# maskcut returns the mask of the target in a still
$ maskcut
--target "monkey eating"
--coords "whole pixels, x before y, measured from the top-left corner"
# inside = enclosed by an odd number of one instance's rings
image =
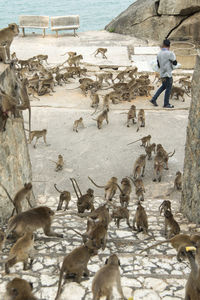
[[[101,297],[106,296],[106,300],[107,298],[109,300],[113,298],[112,295],[112,291],[115,284],[122,299],[127,300],[124,295],[123,292],[121,285],[120,273],[119,270],[120,262],[116,254],[112,254],[106,261],[104,266],[97,271],[92,282],[92,286],[93,300],[100,300]]]
[[[17,214],[18,214],[22,212],[22,204],[21,202],[26,198],[30,207],[32,208],[32,206],[30,202],[30,197],[32,189],[32,185],[29,181],[29,183],[25,183],[23,188],[20,189],[15,195],[13,199],[11,197],[6,188],[0,183],[0,186],[3,188],[7,195],[9,199],[12,203],[14,206],[11,216],[15,215],[14,214],[15,209]]]
[[[64,210],[68,210],[68,206],[71,199],[71,195],[69,191],[60,191],[57,187],[55,183],[54,185],[55,189],[60,193],[60,197],[59,202],[57,207],[57,211],[62,209],[63,202],[65,201],[65,206]]]
[[[63,235],[55,232],[51,230],[51,224],[53,219],[54,213],[49,207],[45,206],[41,206],[26,211],[19,214],[11,218],[8,223],[8,228],[6,234],[7,237],[9,233],[14,232],[17,236],[21,236],[27,231],[31,231],[33,232],[38,229],[41,228],[43,229],[45,235],[50,236],[59,237],[63,237]]]

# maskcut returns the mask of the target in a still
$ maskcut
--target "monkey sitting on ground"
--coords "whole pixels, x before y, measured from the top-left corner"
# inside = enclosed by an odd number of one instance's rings
[[[36,148],[36,145],[39,138],[43,137],[44,142],[46,145],[47,147],[48,145],[46,141],[46,139],[47,129],[42,129],[44,130],[31,131],[29,135],[29,139],[28,143],[31,143],[33,140],[35,136],[36,138],[36,139],[35,143],[34,148]]]
[[[19,214],[11,218],[8,223],[8,228],[6,234],[7,237],[9,233],[13,232],[18,236],[22,236],[26,231],[30,231],[34,232],[36,230],[40,228],[43,228],[44,234],[48,236],[63,237],[63,235],[55,232],[51,230],[51,225],[54,214],[54,213],[49,207],[45,206],[41,206],[26,211]]]
[[[148,221],[146,212],[144,208],[141,204],[139,200],[138,205],[138,207],[137,207],[135,215],[133,221],[133,230],[136,230],[135,225],[136,222],[137,230],[139,232],[143,231],[146,234],[148,234]]]
[[[29,183],[25,183],[23,188],[20,189],[16,194],[13,199],[11,197],[6,188],[0,183],[0,186],[3,188],[7,195],[9,199],[12,203],[14,206],[11,216],[15,215],[14,214],[15,209],[17,214],[18,214],[22,212],[22,204],[21,202],[26,198],[28,202],[30,207],[32,208],[32,206],[30,202],[30,197],[32,189],[32,185],[29,181]]]
[[[122,207],[127,207],[129,205],[131,190],[132,192],[131,184],[128,178],[123,178],[121,182],[121,188],[118,186],[121,192],[119,198],[120,196],[120,203]]]
[[[144,109],[140,109],[138,113],[137,120],[138,118],[137,123],[137,131],[139,131],[139,127],[145,127],[145,114]]]
[[[166,210],[164,211],[165,221],[165,228],[164,233],[165,231],[165,237],[167,234],[168,238],[168,239],[172,237],[174,235],[176,235],[180,233],[180,227],[176,220],[174,219],[173,215],[170,210]],[[167,233],[167,229],[169,226],[170,230],[168,234]]]
[[[16,277],[6,284],[6,292],[4,296],[4,300],[37,300],[37,299],[32,293],[33,285],[27,281],[23,279]]]
[[[23,270],[27,270],[27,269],[31,268],[33,261],[33,248],[34,242],[33,233],[29,231],[26,231],[23,236],[19,238],[15,244],[12,247],[9,253],[9,256],[5,264],[5,270],[6,274],[9,274],[10,273],[9,268],[19,262],[23,262]],[[30,256],[30,264],[28,268],[28,260]]]
[[[120,220],[125,219],[126,219],[127,224],[129,228],[132,228],[129,222],[129,209],[128,211],[127,207],[117,207],[115,205],[112,213],[111,216],[117,226],[117,228],[119,228],[120,222]]]
[[[84,128],[85,128],[85,127],[83,123],[83,119],[81,116],[79,119],[74,121],[73,127],[73,131],[79,132],[78,131],[78,127],[82,126],[80,127]]]
[[[152,153],[153,151],[155,155],[156,151],[156,145],[157,144],[153,143],[150,145],[145,147],[145,151],[147,155],[149,161],[150,160],[152,159]]]
[[[112,254],[106,261],[104,266],[96,273],[92,282],[92,286],[93,300],[100,300],[101,297],[106,296],[106,299],[112,299],[112,291],[114,286],[116,285],[118,291],[122,299],[127,300],[124,295],[123,292],[121,285],[120,273],[119,270],[120,262],[116,254]]]
[[[131,105],[131,107],[128,112],[127,119],[127,127],[129,127],[129,124],[132,119],[133,124],[135,124],[136,112],[136,106],[135,105]]]
[[[97,125],[98,129],[101,129],[102,128],[102,124],[105,119],[108,125],[108,122],[109,124],[108,117],[109,108],[105,109],[97,118],[98,119],[92,119],[96,121],[97,121]]]
[[[75,178],[70,178],[71,181],[78,200],[77,203],[78,213],[84,213],[85,210],[89,210],[93,211],[94,210],[94,206],[93,202],[94,198],[94,190],[89,188],[86,193],[87,194],[82,195],[81,191]],[[78,192],[79,190],[79,194],[78,196]],[[75,185],[76,183],[76,187]]]
[[[111,179],[107,182],[105,186],[100,186],[95,183],[89,176],[88,178],[96,187],[100,188],[104,188],[105,190],[105,198],[107,201],[111,201],[115,194],[117,190],[118,185],[117,184],[117,178],[115,177],[111,177]]]
[[[54,185],[55,189],[60,193],[60,197],[59,202],[57,207],[57,211],[60,210],[62,210],[62,206],[64,201],[65,201],[65,206],[64,210],[68,210],[68,206],[71,199],[71,195],[69,191],[62,191],[58,190],[57,186],[56,185],[55,183]]]
[[[176,189],[180,191],[182,190],[182,174],[179,170],[178,172],[177,170],[176,175],[174,182],[174,189]]]
[[[141,176],[144,177],[144,174],[146,162],[146,155],[142,154],[143,155],[140,155],[138,159],[135,161],[134,166],[133,174],[134,178],[135,179]]]
[[[103,56],[101,57],[107,59],[107,58],[105,54],[107,52],[107,48],[99,48],[93,53],[96,58],[96,54],[97,56],[99,53]]]
[[[83,275],[85,276],[89,276],[89,271],[87,267],[88,262],[91,257],[95,255],[97,255],[97,250],[93,245],[92,241],[90,239],[89,241],[85,243],[86,244],[81,246],[77,248],[76,248],[64,258],[60,272],[58,287],[57,294],[55,300],[58,300],[61,293],[61,289],[62,281],[64,273],[66,274],[66,278],[73,274],[76,282],[80,283]]]

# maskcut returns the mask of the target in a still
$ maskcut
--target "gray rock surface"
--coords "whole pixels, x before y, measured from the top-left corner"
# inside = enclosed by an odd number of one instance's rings
[[[183,190],[181,204],[181,208],[184,214],[191,220],[195,222],[200,223],[200,100],[200,88],[199,84],[200,68],[200,55],[197,56],[196,67],[193,76],[192,95],[191,106],[190,106],[188,126],[187,129],[187,134],[185,154],[184,167],[183,186]]]
[[[31,181],[32,176],[30,159],[24,131],[23,119],[20,116],[14,119],[8,118],[5,131],[0,131],[0,182],[5,186],[12,197],[15,195],[18,190],[22,187],[25,182]],[[16,97],[16,104],[18,100],[15,91],[16,78],[13,70],[7,65],[0,64],[0,85],[3,90],[8,94]],[[13,205],[1,187],[0,189],[0,219],[8,217],[11,213],[13,209]],[[26,203],[23,203],[24,207],[27,207]],[[1,104],[1,97],[0,102]]]
[[[198,30],[196,31],[198,25],[199,27],[200,19],[194,14],[200,11],[200,4],[198,0],[177,0],[179,1],[173,0],[166,1],[162,0],[158,1],[154,0],[138,0],[131,5],[105,27],[106,30],[122,34],[127,34],[146,39],[163,40],[167,36],[176,40],[198,40],[199,36]],[[184,25],[187,35],[182,34]],[[179,27],[183,29],[179,33]],[[183,26],[181,23],[185,22]]]

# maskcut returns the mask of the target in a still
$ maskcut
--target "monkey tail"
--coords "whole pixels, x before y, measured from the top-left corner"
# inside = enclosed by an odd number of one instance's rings
[[[91,55],[94,55],[97,51],[96,49]]]
[[[14,206],[15,207],[14,201],[13,200],[7,190],[4,186],[4,185],[0,183],[0,186],[3,188],[7,195],[10,200]]]
[[[67,54],[67,52],[62,55],[59,56],[63,56]]]
[[[141,140],[142,139],[139,139],[137,140],[127,144],[128,145],[135,143]]]
[[[82,237],[84,235],[82,234],[76,230],[72,228],[68,228],[68,229],[73,231]]]
[[[157,246],[171,241],[170,240],[169,238],[168,240],[162,241],[151,246],[147,248],[146,248],[139,252],[139,254],[143,253],[143,252],[153,248]]]
[[[97,119],[92,118],[92,120],[97,121]]]
[[[76,195],[78,200],[79,200],[80,196],[79,198],[74,182],[74,179],[72,178],[70,178],[71,181]]]
[[[169,156],[167,157],[172,157],[175,153],[175,148],[172,154],[169,153],[171,153],[170,151],[167,155]]]
[[[82,194],[78,184],[75,178],[72,179],[75,181],[76,185],[81,197],[82,197]]]
[[[62,193],[62,191],[58,190],[57,186],[56,185],[55,183],[54,185],[55,189],[60,193]]]
[[[61,268],[59,279],[59,281],[57,293],[55,299],[56,300],[58,300],[61,292],[61,287],[63,275],[64,271],[63,273],[63,268]]]
[[[121,188],[118,184],[119,183],[114,183],[118,188],[120,190],[121,194],[124,194]]]
[[[101,186],[97,185],[88,175],[88,178],[96,187],[101,188],[105,188],[105,186]]]

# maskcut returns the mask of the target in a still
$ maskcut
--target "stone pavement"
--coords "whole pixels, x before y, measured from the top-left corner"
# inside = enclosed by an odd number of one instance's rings
[[[151,194],[149,185],[147,188],[144,205],[146,209],[149,223],[149,237],[141,233],[138,234],[127,227],[125,220],[121,220],[119,230],[112,220],[109,226],[106,250],[99,250],[98,256],[94,256],[89,262],[88,267],[90,271],[90,277],[85,279],[79,284],[73,282],[68,280],[63,289],[62,300],[73,300],[92,299],[91,288],[92,280],[96,271],[104,264],[105,260],[111,253],[115,253],[119,256],[121,263],[121,277],[123,289],[125,296],[130,298],[132,295],[134,300],[155,300],[159,299],[168,300],[173,299],[180,300],[184,298],[184,289],[189,270],[187,262],[179,263],[176,258],[176,251],[167,243],[150,250],[146,253],[138,254],[140,250],[159,241],[164,240],[163,232],[164,220],[163,216],[159,216],[158,208],[164,199],[154,199],[147,196]],[[76,197],[73,196],[67,212],[61,211],[57,212],[52,226],[55,231],[64,234],[64,239],[45,237],[43,232],[39,230],[36,235],[35,244],[36,254],[32,269],[27,271],[22,271],[22,264],[20,263],[11,268],[11,275],[4,275],[4,265],[1,263],[0,270],[1,275],[0,282],[0,299],[4,300],[2,295],[4,291],[6,283],[17,276],[27,280],[33,282],[35,295],[40,299],[53,300],[56,294],[59,275],[59,264],[61,266],[64,256],[77,247],[81,245],[82,241],[78,235],[68,228],[72,227],[82,233],[86,227],[86,218],[83,219],[74,214],[77,210],[76,205]],[[195,224],[189,224],[178,211],[179,207],[178,201],[171,203],[175,218],[179,222],[182,233],[200,232]],[[56,210],[58,201],[58,197],[49,197],[41,196],[38,200],[38,205],[47,205]],[[130,214],[130,220],[131,226],[136,207],[136,202],[134,198],[129,206]],[[103,198],[95,197],[95,208],[104,202]],[[8,251],[10,247],[9,242],[3,252],[3,259],[6,259]],[[119,206],[118,196],[116,197],[113,202]],[[115,290],[114,299],[119,299],[119,296]],[[164,183],[162,187],[169,188]],[[153,233],[155,241],[151,236]]]

